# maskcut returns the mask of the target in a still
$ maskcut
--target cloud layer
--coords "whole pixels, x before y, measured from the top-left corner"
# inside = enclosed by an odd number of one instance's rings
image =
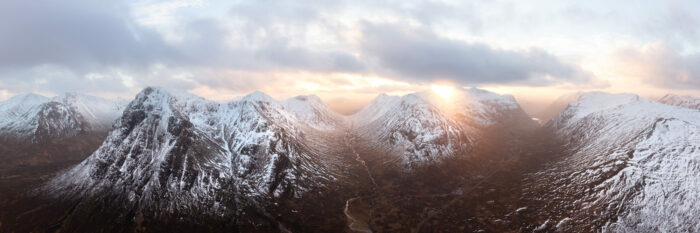
[[[383,24],[377,25],[367,23],[363,26],[361,45],[363,54],[378,61],[379,69],[385,69],[393,73],[395,77],[427,82],[439,80],[448,80],[466,85],[491,84],[495,83],[504,84],[547,85],[563,82],[584,83],[591,78],[589,74],[570,64],[565,63],[555,56],[543,50],[534,48],[522,51],[497,49],[482,43],[470,43],[442,38],[427,30],[414,30],[396,25]]]
[[[622,73],[631,76],[640,78],[657,86],[675,89],[700,89],[700,53],[692,53],[684,54],[680,51],[663,44],[657,44],[643,48],[639,48],[629,47],[620,49],[615,53],[617,61],[621,63],[619,67]]]
[[[501,86],[586,88],[607,81],[595,68],[603,55],[610,54],[626,68],[624,74],[653,86],[673,90],[700,87],[698,67],[700,47],[697,43],[699,4],[675,1],[649,3],[638,8],[620,8],[603,1],[561,1],[554,3],[536,0],[527,4],[516,1],[425,1],[421,0],[349,1],[343,0],[257,1],[158,0],[140,2],[122,1],[99,2],[83,0],[73,1],[31,1],[10,0],[0,3],[0,93],[85,91],[123,95],[133,94],[145,86],[154,85],[183,89],[243,93],[256,89],[278,91],[285,95],[322,91],[330,93],[359,93],[363,90],[409,91],[436,81],[446,81],[461,85],[496,85]]]

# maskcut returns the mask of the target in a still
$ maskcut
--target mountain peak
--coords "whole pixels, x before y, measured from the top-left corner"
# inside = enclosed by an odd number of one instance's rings
[[[13,96],[8,99],[4,101],[0,102],[0,104],[23,104],[41,103],[46,102],[50,100],[50,98],[38,94],[32,93],[27,93],[23,94],[20,94]]]
[[[203,98],[192,94],[188,92],[175,89],[158,87],[152,86],[150,86],[145,88],[136,96],[150,96],[154,97],[158,96],[165,97],[172,97],[178,99],[185,99],[192,98],[203,99]]]
[[[46,97],[30,93],[14,97],[7,101],[0,103],[0,118],[6,119],[0,123],[0,127],[4,130],[0,134],[9,137],[20,138],[28,140],[48,141],[66,137],[74,136],[80,133],[92,131],[108,131],[115,119],[121,114],[121,110],[125,107],[125,102],[105,99],[73,92],[63,94],[50,99]]]
[[[243,101],[257,101],[272,102],[276,102],[273,98],[266,94],[260,91],[257,90],[245,96],[240,100]]]
[[[318,129],[326,130],[335,128],[344,121],[344,117],[340,115],[333,110],[316,95],[300,95],[281,102],[281,103],[285,110],[295,115],[300,120],[312,127]]]

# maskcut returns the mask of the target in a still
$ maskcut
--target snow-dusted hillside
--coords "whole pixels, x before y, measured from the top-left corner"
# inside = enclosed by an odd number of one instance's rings
[[[53,101],[62,103],[68,106],[80,115],[85,122],[90,126],[92,130],[110,130],[113,123],[122,113],[129,101],[122,99],[106,99],[98,97],[71,92],[72,93],[66,93],[53,98]]]
[[[320,130],[329,130],[336,129],[339,127],[344,127],[346,123],[346,118],[334,111],[318,97],[314,95],[308,95],[306,96],[299,96],[285,100],[281,103],[284,107],[285,110],[295,115],[299,120],[299,121],[307,124],[313,128]]]
[[[700,200],[700,111],[657,103],[631,94],[586,93],[548,124],[566,144],[566,156],[550,164],[548,169],[534,174],[530,177],[531,195],[545,202],[552,220],[571,219],[557,228],[562,231],[646,232],[700,232],[697,220],[700,210],[696,203]]]
[[[681,96],[673,94],[668,94],[657,100],[659,101],[658,102],[666,104],[671,105],[689,108],[700,110],[700,98],[698,98],[690,96]]]
[[[306,144],[307,139],[302,128],[303,122],[292,113],[284,110],[296,107],[286,107],[263,93],[256,92],[236,101],[222,104],[207,100],[187,93],[159,88],[146,88],[130,103],[102,146],[85,161],[51,181],[46,188],[65,197],[100,197],[104,195],[115,195],[123,199],[125,205],[137,208],[153,208],[170,213],[194,209],[216,215],[241,211],[230,208],[253,199],[275,198],[282,196],[298,196],[307,190],[337,177],[320,157],[311,151]]]
[[[493,93],[473,88],[465,90],[457,90],[454,96],[447,98],[442,98],[431,92],[416,93],[400,97],[396,96],[380,95],[360,111],[351,117],[353,127],[358,136],[367,140],[369,146],[380,148],[386,148],[394,154],[404,167],[410,168],[441,161],[444,157],[453,156],[458,152],[469,149],[482,131],[504,121],[521,120],[530,121],[512,96],[503,96]]]
[[[120,100],[110,100],[97,97],[73,93],[68,93],[54,98],[49,98],[34,94],[25,94],[16,96],[0,103],[0,136],[8,138],[36,141],[49,140],[57,138],[76,135],[83,132],[98,131],[107,131],[126,105],[126,101]]]

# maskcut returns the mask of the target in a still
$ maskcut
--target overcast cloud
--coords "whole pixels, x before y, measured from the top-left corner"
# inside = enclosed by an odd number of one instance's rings
[[[153,85],[189,90],[202,89],[241,93],[257,89],[307,93],[310,87],[331,92],[340,86],[344,90],[375,89],[377,80],[384,79],[399,83],[407,90],[439,81],[446,81],[465,86],[508,86],[585,88],[607,80],[597,63],[610,56],[625,66],[625,78],[640,80],[647,85],[674,91],[700,88],[700,72],[696,66],[699,62],[700,47],[697,42],[700,8],[696,2],[676,1],[653,2],[631,6],[609,1],[538,1],[525,4],[518,1],[314,1],[241,1],[237,2],[196,0],[150,1],[31,1],[9,0],[0,2],[0,93],[81,91],[99,94],[130,95],[146,86]],[[295,80],[304,80],[305,85],[295,85]],[[642,66],[647,69],[630,69]]]
[[[524,50],[511,50],[495,49],[483,43],[470,43],[438,37],[430,31],[403,27],[399,25],[387,24],[378,25],[367,23],[363,27],[361,43],[362,53],[377,60],[379,64],[378,69],[386,69],[395,73],[391,76],[419,82],[449,80],[465,85],[470,85],[496,83],[506,84],[547,85],[563,82],[583,83],[590,80],[591,76],[574,65],[565,63],[558,58],[541,49],[535,48]]]

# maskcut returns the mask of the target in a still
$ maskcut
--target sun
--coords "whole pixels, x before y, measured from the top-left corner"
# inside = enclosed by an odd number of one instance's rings
[[[433,84],[435,85],[431,85],[431,88],[434,93],[438,96],[444,99],[448,99],[452,97],[453,96],[455,92],[455,88],[452,86],[445,85],[441,85]]]

